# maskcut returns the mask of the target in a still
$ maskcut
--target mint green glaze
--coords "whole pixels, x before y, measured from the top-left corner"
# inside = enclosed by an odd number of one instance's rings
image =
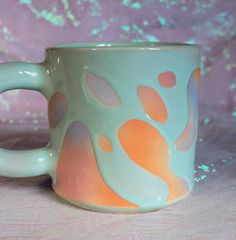
[[[199,65],[199,48],[195,45],[168,43],[75,43],[55,46],[47,50],[46,61],[42,65],[13,63],[11,67],[15,73],[5,67],[11,65],[0,66],[0,73],[2,79],[18,79],[0,88],[4,91],[15,88],[26,88],[40,91],[48,98],[56,91],[65,95],[68,103],[68,110],[65,116],[57,126],[50,130],[51,141],[48,147],[44,149],[29,151],[27,157],[26,171],[14,169],[17,163],[11,160],[11,151],[1,150],[0,165],[0,175],[23,176],[37,175],[37,169],[39,174],[48,173],[52,176],[54,188],[56,183],[56,171],[57,161],[66,131],[72,122],[78,120],[85,124],[89,130],[101,175],[110,188],[126,200],[138,205],[140,209],[132,209],[136,212],[150,211],[155,209],[159,209],[170,204],[165,202],[169,193],[168,185],[160,178],[150,173],[132,161],[121,147],[117,135],[118,128],[129,119],[138,119],[146,121],[156,128],[167,141],[169,148],[169,165],[175,175],[185,180],[192,191],[194,180],[194,163],[195,143],[186,153],[175,150],[175,141],[186,125],[188,117],[187,87],[191,74]],[[147,85],[157,90],[166,104],[169,116],[167,122],[163,124],[150,119],[144,111],[137,95],[137,85]],[[113,108],[104,106],[92,96],[85,83],[85,75],[88,73],[96,75],[108,81],[121,100],[120,106]],[[177,81],[176,86],[170,89],[161,87],[157,79],[158,75],[166,71],[171,71],[175,73]],[[104,134],[109,138],[114,146],[111,153],[104,153],[98,144],[98,137]],[[100,211],[123,211],[115,208],[111,209],[97,206],[90,206],[70,199],[75,204],[87,208]],[[26,71],[19,72],[27,66],[31,68]],[[27,151],[18,154],[23,156]],[[44,160],[34,160],[39,158]],[[21,80],[19,85],[19,77]]]
[[[187,45],[175,45],[151,44],[137,43],[131,48],[127,50],[127,44],[112,44],[108,43],[102,44],[86,44],[79,44],[65,45],[70,48],[56,47],[48,51],[49,65],[57,70],[52,78],[56,82],[59,77],[65,79],[64,84],[55,90],[60,91],[65,95],[69,96],[68,101],[69,109],[68,114],[62,122],[60,127],[52,131],[52,137],[54,136],[62,142],[64,134],[72,121],[79,120],[87,126],[91,133],[98,164],[103,177],[108,185],[116,192],[124,198],[142,207],[162,207],[168,195],[168,189],[165,183],[159,178],[145,171],[139,166],[133,163],[121,148],[120,144],[117,138],[117,130],[123,123],[129,119],[139,119],[144,120],[150,123],[158,129],[168,142],[171,150],[170,162],[170,166],[176,175],[180,176],[188,182],[191,190],[193,183],[193,165],[194,147],[187,153],[178,152],[174,149],[174,143],[176,139],[185,127],[188,115],[187,92],[187,84],[193,70],[199,66],[199,61],[198,50]],[[142,108],[137,96],[136,89],[139,84],[147,85],[157,89],[166,103],[169,111],[169,117],[166,124],[160,124],[147,118]],[[90,93],[86,88],[84,80],[86,73],[94,74],[107,80],[121,99],[121,107],[112,109],[104,107],[92,97]],[[172,89],[168,89],[158,86],[157,77],[159,73],[170,70],[176,73],[178,83],[176,87]],[[113,145],[113,151],[109,154],[103,152],[98,145],[97,137],[104,133],[111,141]],[[76,98],[78,102],[78,107],[74,102]],[[55,145],[55,148],[60,148],[60,145]],[[53,65],[51,59],[55,59]],[[57,179],[54,175],[54,183]],[[57,143],[56,139],[51,141]],[[63,68],[66,70],[63,75]]]
[[[55,154],[53,149],[47,148],[41,148],[43,149],[38,149],[23,151],[12,151],[4,149],[0,149],[0,175],[4,176],[13,177],[24,177],[35,176],[47,173],[51,173],[52,167],[53,162],[54,164]],[[0,78],[1,76],[0,92],[2,92],[13,89],[27,89],[40,91],[44,96],[48,98],[53,92],[53,88],[46,70],[43,65],[39,64],[24,63],[16,62],[12,62],[10,63],[5,63],[0,65]]]
[[[84,209],[91,210],[96,212],[111,213],[144,213],[151,212],[165,208],[175,204],[179,201],[189,196],[190,192],[188,194],[179,199],[158,207],[157,205],[155,206],[148,206],[144,208],[137,208],[135,209],[131,208],[113,207],[105,206],[107,207],[87,204],[83,202],[75,201],[72,199],[60,196],[60,194],[59,193],[59,197],[63,200],[71,203]],[[56,189],[53,190],[56,192]]]

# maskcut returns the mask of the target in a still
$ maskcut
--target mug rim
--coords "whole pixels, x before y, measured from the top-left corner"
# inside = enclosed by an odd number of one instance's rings
[[[45,49],[48,50],[79,50],[123,50],[121,49],[130,50],[154,50],[171,49],[188,48],[196,49],[200,49],[200,45],[196,44],[185,43],[177,42],[69,42],[65,43],[61,43],[50,46]]]

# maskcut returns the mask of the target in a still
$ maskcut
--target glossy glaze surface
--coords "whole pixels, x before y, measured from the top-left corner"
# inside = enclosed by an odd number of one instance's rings
[[[107,206],[107,211],[112,211],[111,206],[106,201],[89,203],[89,199],[74,196],[81,191],[80,182],[76,180],[76,176],[68,173],[85,166],[79,160],[81,155],[87,155],[78,153],[79,147],[75,147],[69,154],[64,154],[70,141],[74,143],[81,138],[75,134],[71,140],[67,133],[75,120],[85,125],[91,140],[90,148],[96,158],[98,172],[109,188],[115,193],[134,206],[132,210],[122,206],[114,206],[115,211],[144,211],[148,209],[158,209],[186,196],[193,189],[193,168],[196,134],[192,135],[191,141],[188,142],[188,148],[178,149],[175,145],[176,139],[188,129],[193,132],[197,132],[197,106],[192,104],[193,95],[197,90],[195,82],[190,84],[193,73],[199,66],[199,52],[197,47],[175,46],[171,45],[150,49],[150,46],[136,46],[130,48],[125,46],[91,46],[80,47],[77,51],[72,48],[55,48],[49,49],[46,65],[57,69],[51,75],[56,90],[68,97],[68,112],[60,126],[52,130],[52,143],[54,147],[63,149],[59,155],[59,165],[63,163],[65,167],[59,167],[57,173],[54,177],[54,189],[63,197],[79,205],[89,205],[93,209],[104,211],[104,206]],[[68,185],[71,180],[78,193],[66,191]],[[77,167],[69,163],[70,156],[77,156]],[[192,126],[188,124],[190,114],[195,122]],[[96,179],[92,173],[85,183]],[[94,172],[88,164],[84,171]],[[59,76],[61,80],[59,88],[57,83]],[[61,139],[59,144],[56,137]],[[65,174],[63,169],[68,169]]]
[[[91,210],[121,212],[138,212],[159,209],[177,201],[187,195],[192,190],[194,181],[193,167],[195,150],[198,112],[197,105],[197,81],[191,79],[199,77],[199,50],[196,46],[164,44],[126,46],[89,46],[77,48],[73,47],[55,47],[47,50],[46,60],[40,65],[48,81],[42,80],[42,86],[38,89],[45,94],[49,100],[50,142],[47,151],[53,151],[53,157],[46,172],[50,173],[53,179],[53,187],[60,196],[81,207],[86,206]]]

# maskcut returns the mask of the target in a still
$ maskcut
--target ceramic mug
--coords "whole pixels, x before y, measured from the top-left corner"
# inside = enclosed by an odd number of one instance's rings
[[[76,43],[52,46],[46,50],[46,60],[39,64],[16,62],[0,64],[0,88],[1,92],[13,89],[28,89],[40,91],[48,100],[48,115],[50,134],[50,143],[44,148],[20,151],[0,149],[0,175],[11,177],[25,177],[49,174],[53,180],[53,188],[57,194],[66,200],[80,207],[96,211],[111,212],[143,212],[159,209],[181,200],[192,191],[194,183],[194,159],[197,134],[198,115],[197,92],[199,87],[200,71],[200,58],[199,47],[195,45],[172,43]]]

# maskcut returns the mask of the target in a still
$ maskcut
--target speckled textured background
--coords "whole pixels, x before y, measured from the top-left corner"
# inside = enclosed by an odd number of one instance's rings
[[[219,0],[107,0],[45,0],[41,1],[31,0],[0,0],[0,62],[19,60],[37,62],[43,61],[45,47],[62,42],[95,41],[174,41],[200,44],[202,48],[202,71],[200,105],[200,124],[195,179],[197,187],[193,201],[198,199],[199,193],[206,201],[206,206],[211,206],[214,212],[216,206],[207,203],[208,198],[202,196],[204,189],[221,186],[213,192],[212,196],[218,191],[222,190],[221,203],[228,200],[228,206],[235,206],[231,200],[223,198],[224,194],[236,198],[235,189],[236,180],[235,171],[236,147],[236,0],[230,0],[225,1]],[[47,130],[47,102],[39,93],[23,90],[14,90],[0,95],[0,124],[1,134],[0,143],[2,147],[18,149],[26,149],[45,145],[48,139]],[[236,214],[232,215],[236,210],[219,204],[222,208],[221,220],[232,222]],[[235,231],[228,229],[225,235],[227,240],[236,237]],[[208,236],[210,240],[215,228],[221,228],[215,224]],[[228,179],[229,185],[223,183],[218,179]],[[7,227],[1,224],[1,232],[6,231]],[[209,221],[213,221],[218,216],[209,216]],[[124,239],[138,239],[142,232],[137,237],[123,238]],[[1,204],[4,208],[4,198],[1,198]],[[194,231],[200,236],[203,232]],[[186,224],[190,221],[186,216]],[[139,239],[152,239],[143,237]],[[156,219],[153,214],[151,219]],[[5,184],[4,178],[1,182]],[[231,215],[227,217],[226,212]],[[198,239],[209,239],[204,237]],[[5,219],[9,218],[5,214]],[[224,239],[215,237],[214,239]],[[182,239],[191,239],[187,237]]]
[[[220,109],[220,117],[236,117],[236,13],[236,4],[234,0],[223,1],[219,0],[210,0],[206,1],[196,0],[150,0],[146,1],[118,0],[113,1],[103,0],[56,0],[52,1],[20,0],[1,0],[0,7],[0,62],[18,60],[38,62],[43,60],[45,47],[61,42],[86,41],[173,41],[195,43],[202,45],[202,74],[201,103],[208,109]],[[39,94],[22,91],[14,91],[0,95],[0,109],[2,121],[12,113],[15,118],[24,118],[30,116],[45,117],[46,103]]]

